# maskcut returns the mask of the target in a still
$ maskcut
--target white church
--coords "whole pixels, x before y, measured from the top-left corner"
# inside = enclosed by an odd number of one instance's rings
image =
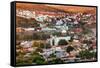
[[[47,39],[47,42],[49,42],[51,46],[57,46],[60,40],[62,40],[62,39],[67,41],[71,39],[71,36],[66,36],[62,37],[64,36],[59,37],[55,36],[51,36],[51,38]],[[64,31],[63,29],[62,33],[66,33],[65,29]]]

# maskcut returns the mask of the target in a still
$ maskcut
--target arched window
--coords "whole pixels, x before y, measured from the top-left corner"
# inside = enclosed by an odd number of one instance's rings
[[[55,45],[55,40],[53,38],[52,43],[52,45]]]

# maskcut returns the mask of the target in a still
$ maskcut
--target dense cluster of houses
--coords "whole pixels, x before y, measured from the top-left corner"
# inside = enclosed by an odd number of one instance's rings
[[[42,48],[43,52],[41,54],[39,51],[39,54],[43,56],[45,59],[46,60],[52,60],[52,58],[49,58],[51,54],[53,54],[57,57],[55,58],[60,58],[66,62],[71,62],[71,60],[76,59],[78,59],[79,62],[81,58],[80,57],[76,57],[78,56],[80,51],[82,51],[89,50],[90,48],[90,52],[96,52],[96,33],[95,35],[96,31],[96,26],[92,27],[90,27],[94,25],[92,24],[96,24],[96,20],[95,15],[91,14],[84,14],[80,13],[77,13],[73,14],[66,14],[62,16],[52,16],[46,15],[44,19],[44,17],[42,14],[39,18],[39,15],[38,18],[36,17],[36,20],[42,23],[39,23],[40,26],[38,27],[25,28],[21,27],[17,27],[16,30],[17,33],[21,33],[26,32],[26,33],[33,32],[31,33],[38,32],[43,32],[50,33],[50,38],[46,38],[48,39],[44,41],[49,44],[51,44],[48,46],[52,46],[50,48],[46,49],[47,48]],[[37,48],[38,47],[33,47],[33,41],[37,41],[33,39],[33,40],[29,41],[31,40],[25,40],[21,41],[19,45],[17,45],[23,47],[23,51],[26,52],[30,53],[36,50]],[[59,45],[60,40],[64,40],[69,43],[67,44],[63,45],[65,46]],[[86,30],[87,26],[89,26],[88,28],[91,32],[87,34],[82,34],[82,32]],[[66,51],[68,47],[72,47],[73,49],[71,51],[67,52]],[[55,34],[54,36],[51,32],[55,32],[55,33],[57,32],[61,34],[59,36]],[[46,23],[43,22],[46,21]],[[35,16],[31,16],[34,17],[35,17]],[[28,10],[27,12],[29,12]],[[18,49],[17,51],[19,51]]]

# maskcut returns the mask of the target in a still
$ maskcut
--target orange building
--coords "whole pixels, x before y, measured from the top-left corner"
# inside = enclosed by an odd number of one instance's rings
[[[24,28],[18,27],[17,29],[16,27],[16,32],[24,32],[25,31]]]

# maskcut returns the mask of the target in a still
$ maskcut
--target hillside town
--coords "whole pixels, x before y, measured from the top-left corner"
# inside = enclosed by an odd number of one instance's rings
[[[17,10],[16,11],[16,61],[17,65],[31,64],[35,65],[52,64],[59,64],[77,62],[95,61],[98,59],[96,58],[97,52],[97,46],[96,39],[97,41],[96,34],[96,8],[94,7],[82,7],[74,6],[76,7],[71,6],[67,6],[49,5],[40,5],[42,6],[35,4],[29,4],[25,6],[22,4],[18,3],[16,6]],[[58,8],[61,7],[63,8]]]

